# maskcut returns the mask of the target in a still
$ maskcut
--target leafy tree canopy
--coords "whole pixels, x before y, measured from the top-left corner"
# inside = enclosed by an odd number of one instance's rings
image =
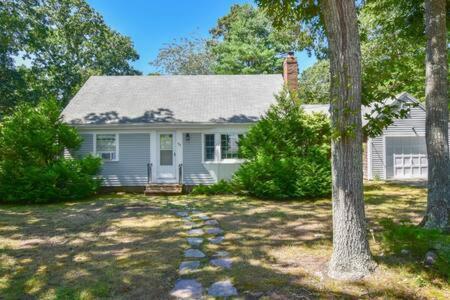
[[[101,16],[96,12],[83,0],[5,0],[0,3],[0,75],[2,79],[2,84],[0,88],[0,114],[4,113],[21,101],[36,103],[42,98],[56,97],[65,104],[73,96],[90,75],[113,75],[136,74],[140,73],[131,67],[130,62],[138,59],[138,55],[134,49],[131,40],[108,27]],[[26,61],[23,65],[19,67],[21,61]]]
[[[247,4],[245,5],[236,5],[232,6],[229,14],[219,19],[216,26],[210,30],[212,37],[211,48],[216,57],[216,61],[213,67],[214,73],[221,74],[253,74],[276,73],[281,72],[283,56],[287,52],[301,49],[307,41],[307,36],[300,31],[300,27],[292,23],[286,23],[284,27],[279,29],[273,27],[272,22],[262,10]]]
[[[244,5],[233,5],[227,15],[218,19],[216,26],[211,29],[208,37],[204,38],[192,37],[180,39],[168,44],[161,48],[156,59],[150,63],[158,68],[162,73],[175,74],[248,74],[281,73],[283,54],[289,51],[302,49],[313,43],[297,24],[290,23],[282,29],[277,29],[272,26],[272,22],[263,11],[248,4]]]
[[[192,35],[194,36],[179,39],[164,45],[164,47],[160,49],[156,59],[150,62],[150,64],[158,69],[162,73],[178,75],[201,75],[212,74],[212,66],[214,62],[214,58],[213,54],[208,47],[208,39]]]
[[[330,72],[329,70],[330,66],[328,60],[324,59],[318,61],[313,65],[302,72],[299,79],[299,83],[298,96],[301,102],[306,104],[325,103],[329,103],[330,99]]]

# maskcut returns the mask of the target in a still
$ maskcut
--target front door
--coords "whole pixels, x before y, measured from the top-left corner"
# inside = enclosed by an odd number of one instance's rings
[[[176,182],[175,151],[174,145],[175,145],[174,139],[175,135],[172,133],[159,133],[157,137],[157,178],[159,182]]]

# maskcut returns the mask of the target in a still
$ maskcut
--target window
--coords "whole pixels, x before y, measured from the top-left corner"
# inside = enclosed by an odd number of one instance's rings
[[[221,159],[240,158],[238,152],[238,142],[241,137],[242,137],[242,134],[222,134],[221,137]]]
[[[116,134],[97,134],[96,137],[96,154],[104,160],[107,161],[114,161],[118,159],[117,156],[117,138]]]
[[[215,159],[215,135],[213,134],[205,134],[204,137],[204,160],[207,161],[214,161]]]
[[[163,166],[172,166],[173,164],[173,135],[171,134],[160,134],[160,165]]]

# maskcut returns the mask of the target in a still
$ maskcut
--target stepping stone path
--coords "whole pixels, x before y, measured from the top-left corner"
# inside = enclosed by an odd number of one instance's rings
[[[198,261],[185,261],[181,263],[179,269],[180,274],[183,274],[188,273],[197,269],[200,267],[200,262]]]
[[[211,219],[206,221],[205,220],[205,225],[214,226],[218,226],[219,224],[217,220]]]
[[[205,293],[202,284],[192,277],[195,275],[195,271],[200,269],[203,263],[199,260],[194,259],[204,259],[208,256],[199,249],[205,242],[204,235],[212,235],[212,237],[208,237],[207,241],[212,244],[220,244],[224,241],[224,236],[217,236],[223,234],[223,230],[219,227],[219,223],[216,219],[211,219],[208,215],[203,212],[196,210],[192,211],[177,211],[176,215],[186,221],[183,227],[186,231],[187,236],[186,241],[192,248],[185,250],[183,255],[188,259],[180,264],[179,269],[179,273],[182,277],[177,280],[174,288],[170,291],[170,296],[177,299],[201,299],[206,296],[215,297],[229,297],[238,295],[237,291],[230,280],[219,281],[212,284],[207,290],[207,296]],[[223,269],[230,269],[232,266],[232,262],[227,251],[219,250],[213,255],[208,264]],[[203,229],[199,228],[205,225],[211,227]]]
[[[193,230],[189,230],[187,234],[190,236],[200,236],[204,234],[204,231],[201,229],[191,229]]]
[[[213,284],[212,284],[208,290],[209,295],[215,297],[224,297],[237,296],[237,291],[235,287],[232,284],[230,280],[226,280],[224,281],[220,281]]]
[[[191,246],[196,247],[200,246],[203,242],[204,239],[202,238],[187,238],[187,241]]]
[[[189,250],[185,250],[184,255],[188,258],[203,258],[207,256],[201,251],[197,249],[187,249]]]
[[[227,258],[219,258],[215,259],[212,259],[210,262],[212,265],[226,269],[230,269],[232,264],[232,263],[231,259]]]
[[[206,229],[206,231],[208,234],[215,235],[223,233],[223,230],[217,227],[212,227],[214,228],[210,228]]]
[[[178,280],[176,283],[174,288],[170,293],[171,296],[180,299],[201,299],[203,292],[203,288],[201,284],[197,281],[195,280],[189,279],[187,280]]]
[[[208,238],[208,241],[213,244],[218,244],[223,243],[221,242],[225,239],[224,238],[223,236],[216,236],[218,237]]]

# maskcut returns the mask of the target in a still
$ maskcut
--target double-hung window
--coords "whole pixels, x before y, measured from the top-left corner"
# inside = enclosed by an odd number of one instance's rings
[[[239,150],[239,146],[238,145],[239,139],[244,135],[240,134],[221,134],[221,159],[233,159],[240,158],[238,150]]]
[[[214,161],[215,159],[215,135],[213,134],[205,134],[204,137],[204,161]]]
[[[105,161],[114,161],[118,160],[117,145],[118,145],[117,136],[116,134],[97,134],[96,137],[96,154],[100,157]]]

